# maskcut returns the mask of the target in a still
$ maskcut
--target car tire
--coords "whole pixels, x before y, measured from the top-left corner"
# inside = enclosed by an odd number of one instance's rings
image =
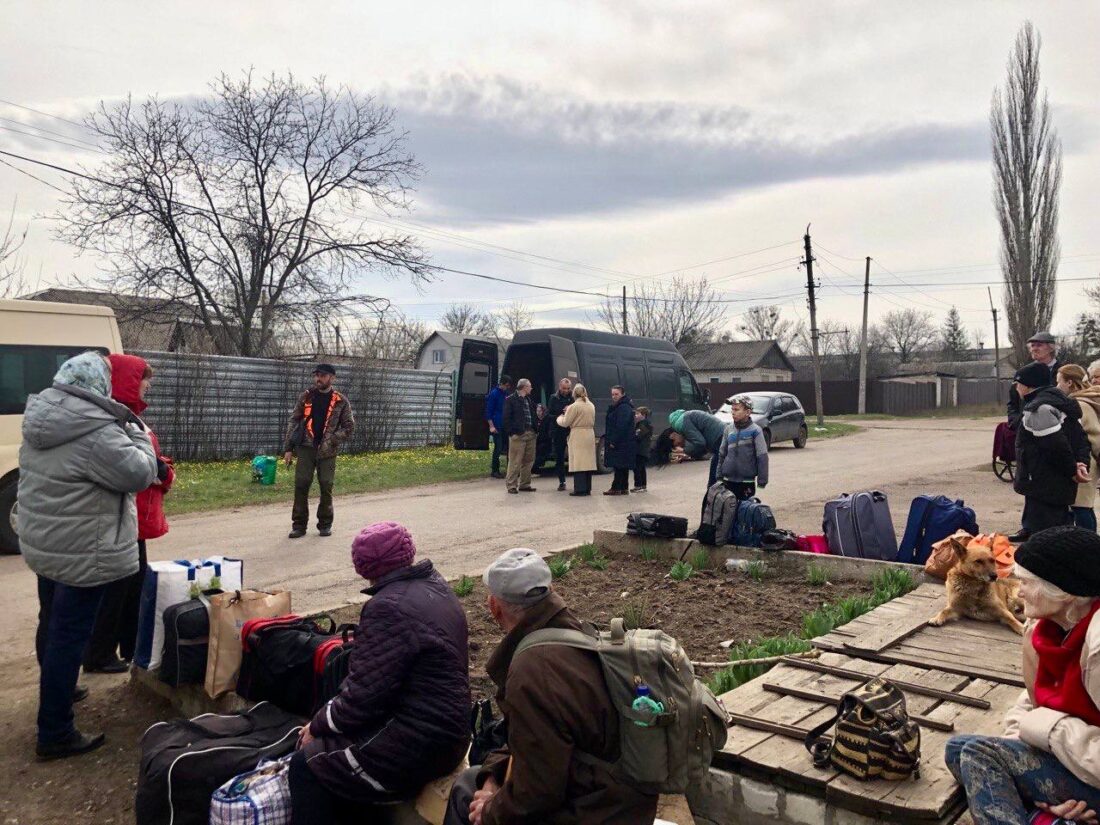
[[[20,553],[18,537],[15,528],[16,499],[18,482],[18,476],[14,475],[0,485],[0,554],[9,555],[15,555]]]
[[[805,448],[808,440],[808,430],[807,425],[803,422],[800,426],[798,436],[793,441],[794,447],[800,449]]]
[[[765,428],[763,431],[766,446],[770,449],[772,445],[772,433],[769,428]]]

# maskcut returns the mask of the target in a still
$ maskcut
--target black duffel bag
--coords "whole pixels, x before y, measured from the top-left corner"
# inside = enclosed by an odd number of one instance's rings
[[[650,513],[632,513],[628,515],[626,532],[630,534],[663,538],[683,538],[687,536],[688,522],[686,518]]]
[[[205,714],[192,720],[176,720],[154,724],[143,734],[135,807],[136,825],[206,825],[209,819],[211,794],[229,779],[255,768],[262,759],[276,759],[293,752],[303,721],[264,701],[242,713],[225,715]]]
[[[164,645],[159,674],[159,679],[174,688],[184,684],[204,684],[209,644],[209,618],[208,605],[203,599],[194,598],[187,601],[171,605],[165,609],[163,616],[164,630]],[[204,597],[222,592],[218,589],[203,592]]]
[[[236,692],[244,698],[255,701],[268,700],[286,711],[304,716],[310,714],[314,707],[316,688],[314,662],[316,650],[336,633],[336,627],[332,617],[326,616],[302,618],[288,623],[271,623],[251,632],[243,642],[242,662]]]

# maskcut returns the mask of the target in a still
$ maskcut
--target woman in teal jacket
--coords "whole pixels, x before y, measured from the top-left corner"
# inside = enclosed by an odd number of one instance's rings
[[[671,453],[674,448],[682,448],[685,454],[695,460],[703,459],[708,452],[712,455],[708,481],[708,487],[715,483],[717,476],[719,451],[722,445],[726,424],[710,413],[700,410],[676,410],[669,415],[670,426],[660,434],[652,450],[651,461],[657,467],[666,466],[670,461]]]

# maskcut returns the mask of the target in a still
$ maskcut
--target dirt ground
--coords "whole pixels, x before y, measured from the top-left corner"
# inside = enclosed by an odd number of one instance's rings
[[[844,581],[811,587],[803,577],[767,575],[761,583],[742,573],[723,570],[697,572],[681,583],[668,578],[669,563],[610,555],[608,568],[602,571],[576,564],[570,573],[555,582],[555,589],[580,617],[604,627],[630,603],[645,603],[650,627],[658,627],[679,640],[692,660],[701,661],[723,660],[725,652],[719,643],[728,640],[743,642],[796,631],[801,627],[802,617],[825,602],[870,591],[867,583]],[[485,587],[479,580],[472,594],[463,599],[470,627],[471,683],[476,698],[490,698],[494,690],[484,671],[486,661],[502,634],[485,609]]]
[[[141,735],[153,723],[174,715],[169,705],[131,687],[126,676],[88,675],[81,679],[92,691],[88,699],[77,705],[77,724],[87,731],[107,730],[108,745],[86,757],[43,764],[34,761],[33,748],[37,699],[37,670],[32,656],[0,665],[0,722],[6,733],[0,740],[0,820],[6,825],[93,825],[132,822]],[[684,583],[667,578],[669,563],[611,556],[606,571],[578,565],[555,584],[564,599],[581,617],[604,626],[632,602],[646,604],[649,626],[659,627],[679,639],[693,659],[718,659],[725,653],[718,643],[730,639],[740,642],[797,630],[803,615],[827,601],[868,590],[866,583],[842,582],[813,587],[801,577],[767,576],[759,583],[744,574],[722,570],[698,572]],[[494,691],[483,667],[501,635],[485,607],[485,588],[480,581],[463,602],[470,624],[471,684],[476,697],[491,697]]]

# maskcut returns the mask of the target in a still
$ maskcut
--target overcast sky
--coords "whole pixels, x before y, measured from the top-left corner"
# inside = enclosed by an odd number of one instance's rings
[[[425,170],[409,220],[433,229],[422,237],[435,263],[540,284],[605,291],[677,271],[717,280],[730,307],[730,325],[751,302],[783,304],[786,315],[805,317],[804,275],[798,267],[801,235],[811,222],[823,285],[819,317],[858,324],[864,255],[874,257],[872,319],[899,306],[930,310],[939,322],[952,303],[991,346],[993,333],[984,284],[998,279],[996,226],[992,209],[988,120],[991,92],[1004,78],[1006,60],[1020,23],[1031,18],[1043,37],[1042,70],[1066,154],[1061,204],[1062,279],[1095,278],[1100,270],[1100,241],[1096,240],[1100,181],[1100,4],[1094,2],[628,2],[299,3],[283,2],[24,2],[0,1],[0,99],[75,121],[100,101],[201,95],[218,72],[292,72],[305,79],[321,74],[393,105]],[[488,309],[522,296],[541,326],[585,320],[595,300],[447,275],[420,293],[405,283],[366,277],[358,288],[392,299],[412,316],[432,322],[453,300],[477,300]],[[0,210],[17,196],[20,219],[31,221],[25,259],[44,285],[95,272],[98,262],[51,238],[56,191],[0,165]],[[95,162],[96,155],[40,137],[88,139],[69,123],[0,103],[0,147],[64,165]],[[1055,329],[1066,330],[1084,306],[1081,280],[1059,286]],[[32,170],[44,180],[63,185],[61,174]]]

